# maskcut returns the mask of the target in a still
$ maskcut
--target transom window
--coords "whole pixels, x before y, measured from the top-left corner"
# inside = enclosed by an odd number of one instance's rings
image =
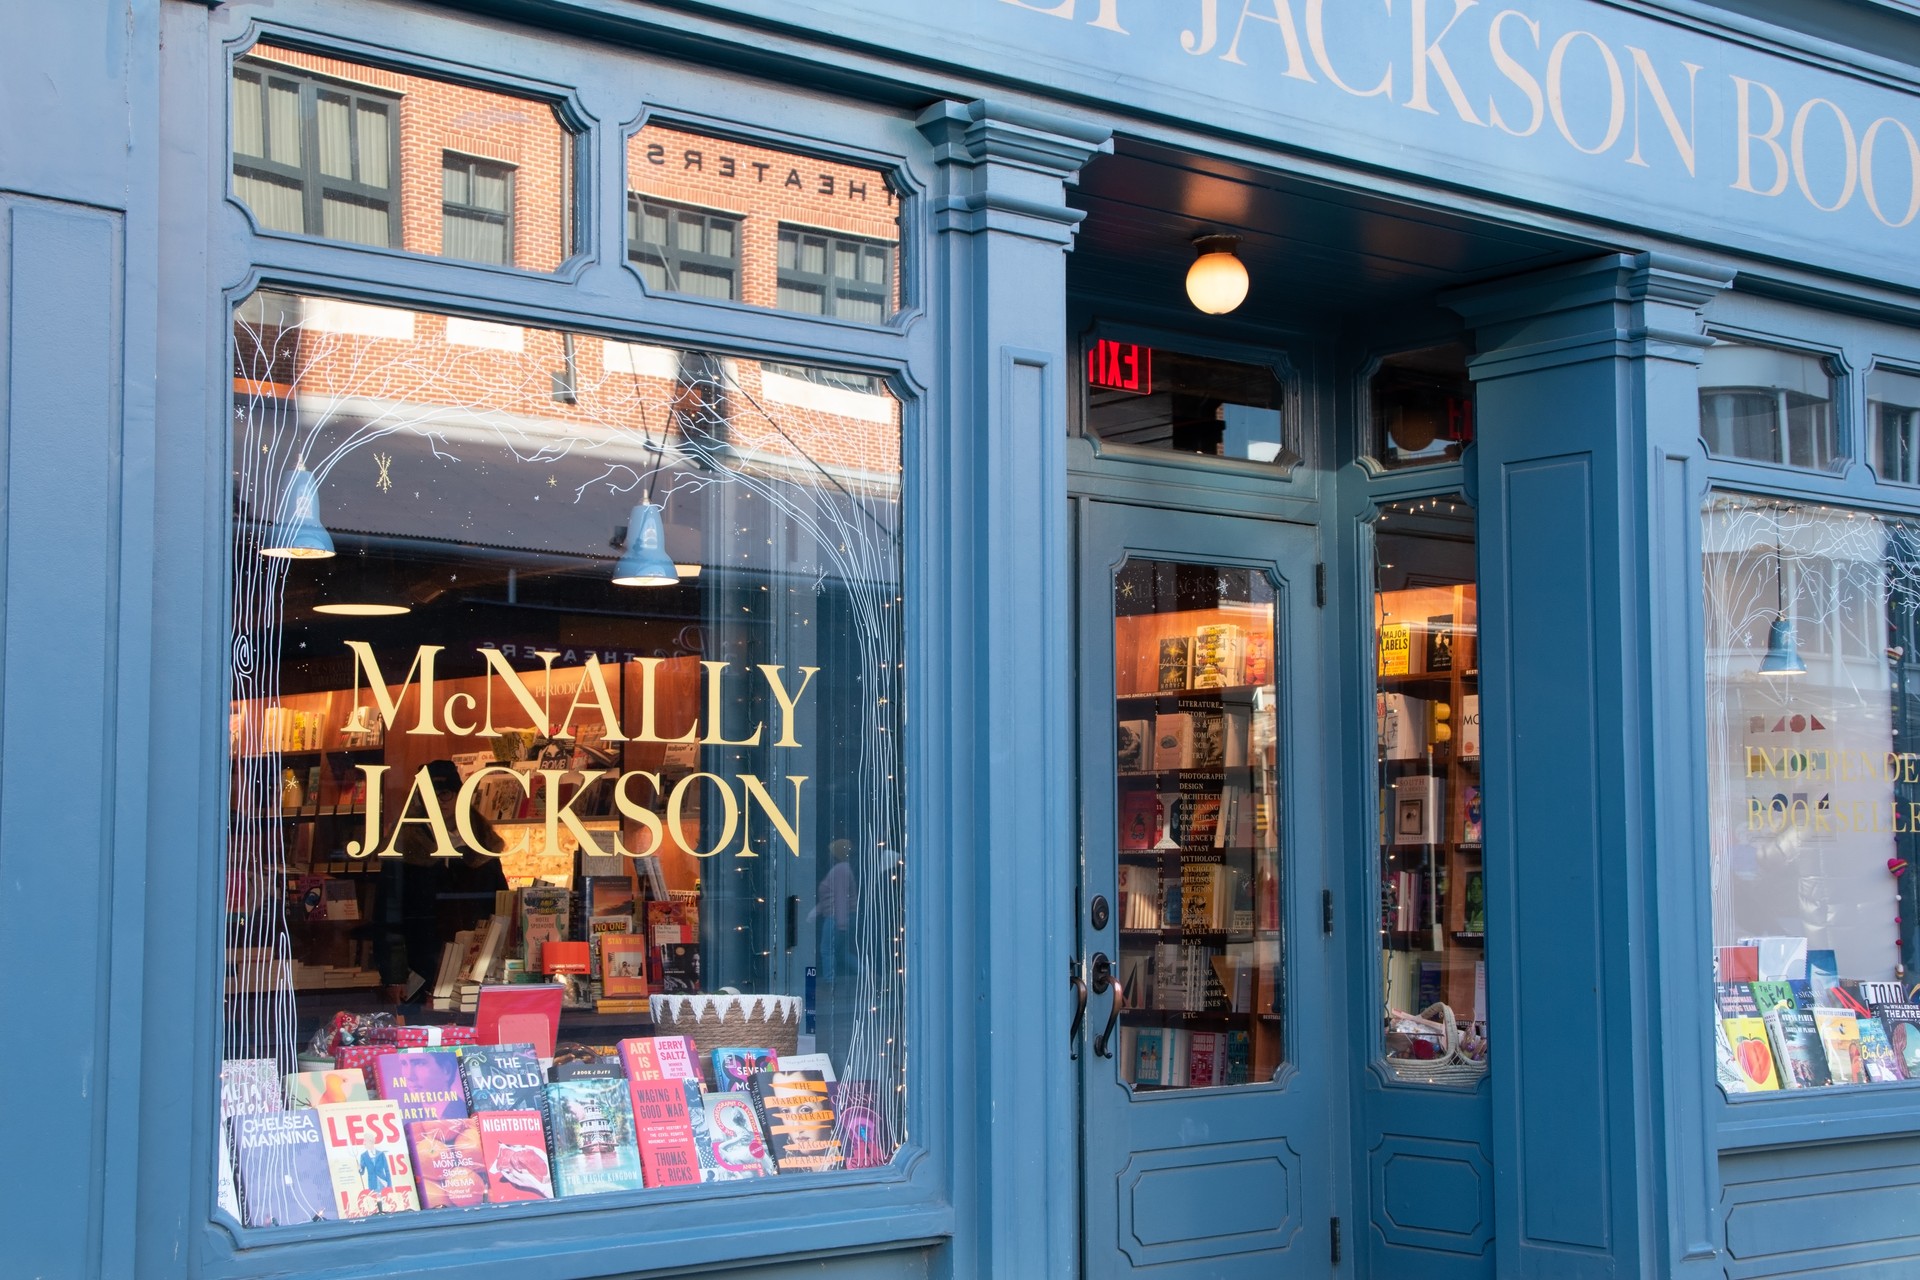
[[[1833,403],[1833,379],[1824,361],[1814,354],[1721,339],[1706,351],[1700,373],[1701,432],[1710,450],[1718,455],[1814,470],[1833,470],[1841,462]]]
[[[740,218],[729,214],[655,201],[630,192],[628,208],[629,258],[636,264],[650,289],[732,300],[739,297],[740,255]]]
[[[380,246],[394,245],[400,239],[397,195],[398,146],[395,119],[398,105],[394,98],[248,59],[236,66],[233,78],[234,189],[266,228]]]
[[[812,231],[783,224],[778,233],[778,306],[783,309],[873,323],[883,322],[890,308],[892,246],[878,241]]]
[[[449,151],[443,157],[443,250],[444,256],[485,263],[510,264],[512,260],[513,166],[470,157]]]
[[[1881,479],[1910,484],[1920,484],[1920,375],[1875,368],[1866,378],[1869,419],[1873,436],[1873,459]]]

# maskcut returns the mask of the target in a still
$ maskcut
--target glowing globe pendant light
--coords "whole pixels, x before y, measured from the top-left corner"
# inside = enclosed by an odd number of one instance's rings
[[[1249,288],[1249,277],[1244,265],[1234,253],[1240,239],[1236,236],[1219,234],[1200,236],[1193,241],[1198,256],[1186,275],[1186,290],[1190,300],[1196,308],[1209,315],[1224,315],[1236,309],[1246,298]]]

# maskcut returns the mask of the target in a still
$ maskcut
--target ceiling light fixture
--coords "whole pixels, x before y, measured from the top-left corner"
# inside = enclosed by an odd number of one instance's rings
[[[1242,304],[1248,293],[1249,281],[1247,270],[1235,253],[1241,238],[1228,234],[1206,234],[1194,239],[1193,243],[1198,256],[1186,275],[1186,292],[1193,305],[1202,312],[1212,315],[1228,314]]]
[[[621,586],[674,586],[680,579],[676,564],[666,551],[661,507],[650,502],[643,502],[633,507],[629,519],[624,550],[613,570],[612,582]]]

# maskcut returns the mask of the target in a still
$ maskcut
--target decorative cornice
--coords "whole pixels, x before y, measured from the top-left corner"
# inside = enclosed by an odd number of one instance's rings
[[[934,224],[938,230],[973,233],[996,230],[1067,245],[1085,213],[1063,203],[1061,191],[1094,156],[1112,151],[1111,134],[1104,126],[1014,105],[978,100],[966,104],[943,100],[924,111],[915,123],[934,148],[934,160],[951,173],[951,192],[934,202]]]
[[[1453,291],[1442,296],[1441,303],[1461,315],[1481,336],[1481,354],[1470,363],[1476,380],[1560,364],[1607,358],[1657,358],[1697,364],[1712,340],[1704,330],[1703,308],[1733,284],[1736,275],[1730,268],[1667,254],[1610,254],[1504,281]]]

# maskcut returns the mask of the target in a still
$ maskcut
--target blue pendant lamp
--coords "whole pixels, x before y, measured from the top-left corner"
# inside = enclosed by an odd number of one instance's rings
[[[320,559],[335,556],[333,540],[319,517],[319,487],[316,477],[301,464],[290,476],[276,519],[267,531],[260,548],[260,554],[268,557],[294,559]]]
[[[1785,676],[1806,674],[1806,666],[1797,648],[1797,641],[1793,625],[1785,611],[1784,600],[1784,557],[1781,542],[1779,515],[1776,507],[1776,617],[1770,625],[1767,651],[1759,667],[1759,674]]]
[[[630,514],[625,548],[612,573],[613,584],[623,586],[672,586],[680,581],[675,562],[667,553],[661,507],[649,501],[634,505]]]

